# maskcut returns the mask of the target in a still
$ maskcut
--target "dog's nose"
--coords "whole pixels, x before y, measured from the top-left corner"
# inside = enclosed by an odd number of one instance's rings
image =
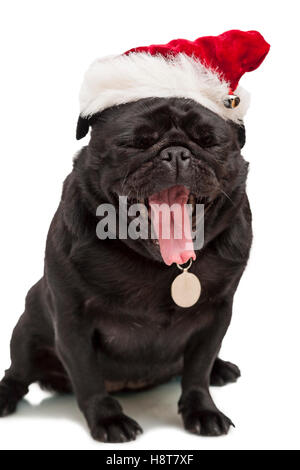
[[[191,158],[191,154],[190,150],[184,147],[180,146],[173,146],[165,148],[161,151],[160,155],[162,160],[169,168],[173,167],[179,170],[185,170],[189,167]]]

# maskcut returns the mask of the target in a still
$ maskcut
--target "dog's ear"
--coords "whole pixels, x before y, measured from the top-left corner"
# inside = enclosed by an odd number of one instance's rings
[[[76,139],[79,140],[84,137],[86,136],[89,131],[90,122],[90,118],[89,117],[85,117],[79,116],[77,123],[76,132]]]
[[[246,141],[246,133],[244,125],[242,121],[241,123],[233,123],[233,128],[234,128],[237,135],[238,140],[241,150],[244,146]]]
[[[240,144],[240,148],[243,148],[246,142],[246,132],[244,124],[242,124],[238,126],[238,139]]]

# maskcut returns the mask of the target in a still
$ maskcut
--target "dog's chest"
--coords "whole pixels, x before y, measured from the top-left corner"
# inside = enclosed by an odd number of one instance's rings
[[[124,358],[135,361],[139,358],[147,362],[150,356],[152,361],[175,361],[182,355],[187,342],[193,332],[207,321],[205,313],[201,311],[201,306],[197,306],[193,309],[185,309],[176,306],[171,297],[170,284],[162,285],[159,280],[153,279],[150,283],[136,279],[132,283],[127,280],[126,287],[116,283],[116,289],[114,295],[102,295],[86,301],[86,316],[93,318],[94,330],[96,334],[98,347],[109,356],[124,360]]]
[[[104,255],[99,256],[99,252],[87,255],[80,253],[80,260],[85,262],[81,266],[81,271],[92,292],[85,300],[85,313],[87,320],[92,323],[98,346],[107,354],[118,358],[131,357],[135,361],[137,357],[150,356],[159,360],[173,358],[182,354],[185,346],[191,335],[197,328],[201,328],[207,322],[205,302],[207,283],[204,282],[204,293],[197,305],[187,309],[176,306],[171,295],[171,286],[174,279],[181,272],[175,267],[154,266],[146,260],[142,265],[123,257],[111,257],[109,263]]]

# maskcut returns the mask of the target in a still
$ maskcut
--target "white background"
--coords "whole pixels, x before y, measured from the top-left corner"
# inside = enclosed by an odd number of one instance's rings
[[[222,357],[237,363],[243,371],[239,383],[212,390],[217,404],[236,424],[227,437],[203,438],[186,433],[176,412],[176,403],[179,396],[179,384],[167,384],[155,390],[120,398],[125,410],[144,427],[145,434],[132,443],[106,446],[91,439],[73,398],[50,396],[34,386],[14,416],[0,420],[0,449],[7,449],[236,449],[299,449],[299,340],[300,320],[299,297],[299,115],[299,18],[297,1],[177,1],[65,1],[17,1],[1,2],[0,28],[1,60],[0,86],[1,100],[1,170],[0,199],[1,221],[0,242],[1,258],[0,373],[9,366],[9,342],[12,330],[23,309],[27,289],[42,275],[44,246],[50,220],[58,204],[63,180],[71,169],[73,155],[82,145],[75,140],[75,129],[78,113],[78,92],[83,73],[91,60],[98,56],[123,52],[135,46],[166,42],[177,37],[192,39],[204,35],[217,35],[229,29],[258,29],[272,46],[268,57],[260,68],[242,79],[241,84],[252,93],[252,103],[246,119],[247,141],[243,153],[251,165],[248,188],[254,219],[255,238],[250,262],[236,295],[233,321],[224,343]]]

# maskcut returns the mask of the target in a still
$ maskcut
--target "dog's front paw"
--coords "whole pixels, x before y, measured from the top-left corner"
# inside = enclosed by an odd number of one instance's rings
[[[0,384],[0,417],[4,417],[9,415],[15,412],[17,406],[18,400],[10,391],[9,388],[4,385]]]
[[[97,396],[89,401],[86,413],[87,420],[89,425],[92,437],[97,441],[114,443],[135,440],[138,434],[142,433],[142,429],[138,423],[124,414],[120,405],[115,399],[109,396],[103,397]]]
[[[219,436],[228,433],[230,426],[233,424],[230,419],[218,410],[194,410],[190,412],[183,413],[183,417],[184,425],[185,429],[193,433],[205,436]]]
[[[138,423],[124,414],[122,412],[121,414],[101,419],[98,419],[98,421],[91,430],[91,434],[94,439],[98,441],[115,443],[120,442],[125,442],[135,440],[138,434],[142,433],[142,430]]]
[[[237,381],[241,374],[239,369],[234,363],[224,361],[218,358],[217,358],[214,364],[211,374],[210,380],[210,384],[214,386],[220,386],[235,382]]]
[[[216,408],[210,396],[206,393],[199,393],[194,390],[184,397],[181,398],[179,404],[179,411],[182,415],[185,429],[196,434],[206,436],[220,436],[228,433],[230,426],[234,426],[231,420]]]

